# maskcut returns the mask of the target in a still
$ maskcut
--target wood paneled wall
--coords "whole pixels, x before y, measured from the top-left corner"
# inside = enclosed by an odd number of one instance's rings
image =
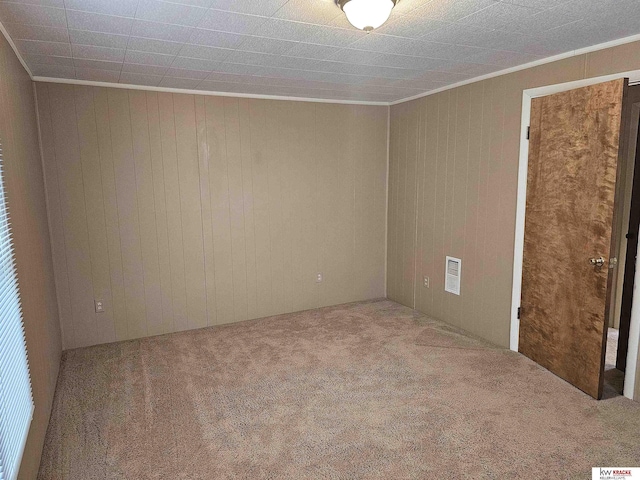
[[[361,106],[216,97],[37,83],[37,94],[51,224],[57,290],[65,349],[244,320],[339,303],[384,296],[386,179],[387,107]],[[105,313],[95,314],[94,299],[104,300]],[[323,273],[323,283],[316,283],[316,273]]]
[[[54,281],[42,166],[39,147],[33,84],[11,48],[0,34],[0,140],[2,144],[4,164],[3,173],[11,222],[17,275],[19,284],[35,409],[19,475],[19,479],[35,479],[37,474],[56,384],[61,353],[60,331]]]
[[[525,89],[640,69],[640,41],[567,59],[464,86],[391,107],[388,242],[388,297],[476,334],[504,347],[509,345],[510,315],[522,93]],[[456,296],[444,292],[444,264],[446,255],[462,258],[462,295]],[[423,286],[423,276],[430,276],[430,289]]]

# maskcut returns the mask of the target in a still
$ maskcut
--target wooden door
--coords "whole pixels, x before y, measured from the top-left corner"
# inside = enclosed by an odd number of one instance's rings
[[[602,395],[606,330],[611,285],[613,277],[609,264],[609,254],[611,250],[622,105],[627,81],[622,79],[538,98],[532,101],[530,135],[519,346],[520,352],[598,400]]]

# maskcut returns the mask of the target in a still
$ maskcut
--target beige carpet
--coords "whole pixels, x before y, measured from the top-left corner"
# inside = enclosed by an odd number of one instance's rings
[[[503,478],[507,479],[590,478],[591,466],[640,466],[640,405],[621,397],[597,402],[520,355],[491,346],[388,300],[333,307],[200,330],[65,352],[39,479],[410,479]]]

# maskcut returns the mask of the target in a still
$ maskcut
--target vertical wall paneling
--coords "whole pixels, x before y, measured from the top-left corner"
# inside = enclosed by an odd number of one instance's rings
[[[464,244],[461,258],[465,258],[464,272],[467,288],[462,299],[462,310],[459,324],[463,326],[466,318],[474,317],[475,307],[479,299],[478,292],[479,286],[483,283],[479,267],[479,262],[481,255],[478,239],[478,232],[482,225],[480,221],[480,204],[479,200],[481,184],[480,177],[482,166],[482,151],[483,123],[478,120],[482,118],[483,110],[483,96],[484,83],[472,84],[469,93],[469,126],[466,192],[466,210]],[[475,334],[479,333],[478,327],[475,323],[471,331]]]
[[[405,153],[406,157],[405,179],[406,177],[403,205],[403,214],[404,230],[402,234],[402,254],[405,264],[402,270],[402,299],[411,305],[415,305],[415,257],[406,253],[410,251],[414,251],[416,247],[416,212],[418,189],[418,154],[419,102],[408,105],[405,126],[406,137]]]
[[[248,102],[249,128],[250,134],[251,182],[253,197],[253,219],[254,223],[256,271],[256,316],[261,317],[269,315],[274,311],[272,292],[272,264],[269,180],[269,154],[267,150],[267,111],[265,102],[252,100]]]
[[[387,296],[391,298],[397,298],[396,279],[395,269],[397,268],[397,264],[395,256],[396,248],[396,240],[397,224],[399,220],[396,209],[397,201],[396,197],[398,176],[396,169],[399,159],[397,150],[398,138],[398,131],[400,123],[398,119],[400,107],[398,106],[390,109],[389,116],[389,152],[388,167],[389,171],[388,175],[387,210],[387,234],[386,275],[386,288]]]
[[[180,199],[180,207],[184,261],[185,283],[187,307],[187,328],[200,328],[208,325],[207,312],[202,212],[201,201],[195,103],[194,96],[175,94],[173,98],[176,134],[176,146],[178,165],[178,175]]]
[[[418,179],[421,183],[419,190],[418,216],[419,233],[417,240],[420,250],[416,271],[416,308],[423,310],[433,308],[434,298],[433,277],[436,269],[434,248],[435,250],[436,231],[434,227],[434,221],[436,213],[437,191],[437,180],[438,130],[433,119],[438,113],[438,102],[437,97],[429,97],[424,99],[421,120],[421,127],[419,133],[421,140],[421,152],[418,160],[421,167],[421,172]],[[424,276],[429,276],[430,287],[424,287]],[[436,168],[427,168],[433,164]]]
[[[394,234],[390,239],[390,253],[389,258],[390,266],[388,276],[391,287],[402,303],[413,306],[415,301],[415,274],[416,262],[415,258],[407,253],[415,250],[418,231],[416,219],[416,211],[418,198],[420,191],[418,179],[420,168],[418,160],[420,145],[420,137],[419,133],[421,114],[420,107],[421,101],[414,104],[406,104],[404,108],[398,109],[397,126],[394,132],[398,139],[391,144],[391,151],[396,154],[391,157],[396,160],[390,163],[391,178],[389,207],[392,214],[390,220],[394,217]]]
[[[285,272],[284,268],[285,248],[285,220],[283,208],[283,200],[284,196],[282,178],[282,160],[284,147],[281,142],[283,127],[280,120],[279,108],[276,102],[269,102],[266,111],[266,129],[267,143],[266,147],[267,157],[267,177],[270,232],[271,264],[271,279],[272,313],[278,311],[286,311],[285,298]]]
[[[109,256],[102,253],[108,251],[101,177],[91,173],[100,170],[100,154],[96,121],[93,98],[93,93],[89,87],[75,89],[75,108],[81,164],[82,181],[84,185],[84,196],[87,220],[87,228],[93,290],[94,297],[103,301],[107,300],[107,305],[111,305],[111,285],[109,271]],[[115,331],[113,315],[113,309],[108,308],[103,315],[94,317],[96,334],[98,338],[106,338],[111,341],[115,341]]]
[[[293,228],[288,236],[292,241],[290,252],[290,264],[293,272],[290,277],[290,290],[292,294],[291,310],[302,310],[312,308],[318,305],[317,285],[314,280],[317,270],[317,256],[313,253],[318,251],[316,231],[316,205],[317,201],[316,162],[318,158],[316,154],[315,135],[313,128],[299,130],[298,125],[314,125],[316,110],[296,102],[286,104],[288,120],[286,124],[288,128],[284,135],[291,140],[287,144],[290,152],[284,157],[294,160],[287,166],[290,176],[288,183],[291,187],[288,202],[291,206],[289,225]],[[350,201],[349,208],[355,208],[355,201]],[[352,245],[355,240],[355,236],[349,235]],[[362,155],[359,151],[352,155]],[[355,135],[360,141],[360,135]],[[359,128],[354,124],[353,129]],[[354,185],[353,193],[356,194]]]
[[[487,201],[490,209],[487,213],[486,222],[484,258],[486,263],[484,273],[487,278],[493,278],[497,281],[501,281],[499,274],[498,258],[502,253],[500,246],[500,241],[503,234],[503,226],[500,221],[500,208],[502,184],[500,175],[502,164],[502,144],[504,128],[504,78],[498,77],[492,81],[491,95],[492,95],[490,115],[489,148],[489,155],[487,179]],[[500,313],[499,306],[500,295],[506,298],[506,292],[501,291],[488,283],[484,287],[485,293],[483,298],[482,311],[487,318],[498,318]],[[491,322],[491,337],[496,338],[495,322]]]
[[[320,306],[328,305],[333,302],[342,303],[353,297],[354,283],[353,227],[354,217],[353,203],[354,161],[352,155],[355,150],[352,142],[356,141],[351,133],[350,122],[354,121],[352,116],[355,108],[343,105],[317,104],[317,120],[319,148],[323,148],[325,161],[318,162],[318,236],[321,246],[319,270],[324,274],[324,280],[320,286]],[[343,235],[348,235],[349,241],[345,241]],[[338,177],[334,174],[338,171],[342,172]]]
[[[255,215],[254,208],[252,152],[251,147],[250,110],[248,99],[240,99],[238,103],[238,121],[239,125],[240,161],[242,185],[243,213],[245,248],[246,280],[247,304],[247,318],[254,318],[258,317],[257,294],[257,273],[256,250]]]
[[[207,129],[205,103],[203,97],[194,97],[195,107],[197,141],[199,165],[199,187],[201,211],[202,230],[204,263],[206,300],[207,324],[212,325],[217,324],[217,308],[215,284],[215,266],[213,236],[212,213],[210,197],[210,183],[209,149],[207,139]]]
[[[108,89],[92,89],[99,148],[100,167],[99,174],[101,180],[106,232],[107,250],[101,254],[108,256],[109,264],[111,298],[101,298],[105,303],[105,308],[112,310],[116,338],[130,338],[128,333],[124,278],[120,236],[119,216],[117,200],[109,115]],[[65,348],[79,344],[76,342],[66,343],[67,335],[63,333],[63,340],[65,340]],[[37,91],[47,90],[48,86],[37,87]],[[52,240],[56,242],[56,235],[52,233]],[[43,131],[43,143],[47,140]],[[44,114],[51,116],[51,110]],[[56,94],[49,89],[50,95]],[[57,269],[56,271],[56,280],[58,280]],[[54,262],[56,256],[54,251]],[[62,318],[63,325],[65,320]]]
[[[421,99],[421,102],[417,102],[418,116],[416,123],[416,137],[417,141],[416,152],[416,207],[415,248],[414,265],[412,269],[413,275],[413,304],[415,309],[422,301],[422,297],[424,292],[423,279],[420,273],[424,270],[425,256],[423,245],[425,224],[417,213],[423,211],[424,190],[426,186],[423,182],[426,165],[424,159],[425,151],[424,124],[426,121],[426,99]]]
[[[226,150],[228,185],[230,230],[231,238],[231,253],[233,276],[233,288],[234,320],[239,321],[248,319],[247,264],[247,242],[245,224],[245,200],[243,186],[242,155],[240,141],[239,101],[232,98],[223,98],[224,120],[226,143]]]
[[[292,105],[279,103],[276,108],[280,134],[280,138],[287,138],[288,141],[279,143],[279,177],[281,188],[280,214],[282,215],[282,235],[281,239],[283,249],[282,266],[284,274],[283,279],[283,290],[284,308],[288,311],[293,310],[296,302],[294,284],[297,278],[298,265],[295,264],[295,255],[293,250],[296,243],[297,231],[293,231],[295,208],[292,202],[295,197],[295,187],[291,181],[294,173],[295,163],[299,160],[293,156],[296,140],[295,136],[296,110]],[[286,274],[290,271],[290,276]]]
[[[217,323],[227,323],[234,320],[233,270],[231,244],[229,193],[227,170],[227,160],[226,133],[224,127],[224,106],[223,99],[218,97],[205,97],[205,116],[209,157],[210,200],[212,220],[215,273],[216,311]]]
[[[372,107],[360,107],[357,111],[357,117],[355,123],[359,129],[359,149],[354,156],[355,166],[355,203],[354,271],[371,280],[367,282],[354,281],[354,294],[357,299],[372,298],[380,289],[384,290],[386,219],[386,197],[379,196],[374,193],[386,189],[387,136],[377,135],[373,138],[368,137],[367,132],[374,132],[386,131],[387,117],[372,114]]]
[[[444,303],[446,294],[440,286],[444,286],[444,260],[447,254],[445,239],[445,223],[447,216],[446,202],[448,171],[448,155],[450,122],[449,108],[451,92],[447,91],[438,96],[437,121],[438,134],[436,168],[435,224],[437,228],[434,237],[434,244],[435,258],[433,276],[434,281],[432,285],[434,298],[434,315],[438,318],[446,318],[444,312]]]
[[[123,280],[125,291],[125,307],[127,318],[127,329],[129,338],[134,338],[147,335],[144,275],[141,246],[140,223],[137,193],[137,177],[133,154],[133,140],[129,99],[129,91],[110,89],[107,94],[108,100],[109,119],[117,204],[122,261]]]
[[[182,211],[176,136],[176,121],[174,107],[174,95],[166,93],[159,93],[158,98],[160,125],[160,135],[162,151],[165,197],[171,279],[173,318],[172,331],[186,330],[189,324],[187,308],[186,279],[184,253]]]
[[[155,210],[154,184],[148,110],[146,93],[141,91],[130,91],[128,97],[130,110],[133,156],[135,172],[136,190],[140,236],[140,243],[142,264],[147,334],[159,334],[164,332],[163,325],[163,305],[162,290],[160,278],[160,263]]]
[[[155,237],[158,255],[158,265],[161,299],[161,317],[149,322],[149,333],[167,333],[173,331],[174,322],[172,287],[171,262],[170,258],[166,192],[165,187],[162,148],[158,94],[154,92],[145,92],[149,142],[153,196],[153,220],[148,219],[150,228],[151,222],[155,220]],[[154,236],[154,232],[151,230],[144,235]],[[151,259],[154,254],[150,253]],[[150,244],[151,252],[153,248]]]
[[[395,251],[396,269],[395,273],[396,277],[395,281],[397,293],[402,302],[411,306],[410,300],[405,297],[404,283],[405,277],[403,269],[411,263],[405,257],[405,239],[407,219],[406,197],[408,186],[407,178],[408,164],[407,156],[408,136],[408,123],[407,118],[409,105],[404,105],[401,110],[399,132],[399,140],[396,147],[398,154],[397,170],[399,182],[397,190],[395,193],[396,201],[396,206],[395,210],[398,216],[398,228],[395,239],[396,245]]]
[[[37,103],[39,107],[46,106],[46,108],[40,108],[39,123],[41,141],[43,170],[46,179],[47,205],[49,220],[52,256],[54,266],[58,308],[60,317],[60,329],[66,333],[63,339],[63,348],[66,340],[75,345],[75,330],[73,324],[73,319],[70,284],[68,276],[66,252],[59,185],[56,162],[52,120],[50,114],[48,89],[37,89]]]
[[[458,258],[464,257],[464,243],[466,236],[467,225],[468,171],[469,149],[470,115],[470,86],[466,86],[458,90],[453,107],[456,111],[455,142],[454,150],[452,182],[451,188],[452,192],[451,219],[451,231],[448,250],[448,255]],[[457,326],[461,326],[463,310],[463,303],[466,290],[461,296],[447,295],[450,306],[449,313],[452,323]],[[465,264],[465,275],[467,273]]]
[[[82,165],[80,155],[78,128],[73,90],[64,86],[55,85],[50,87],[50,101],[51,109],[60,116],[52,122],[52,129],[61,207],[71,303],[72,324],[74,329],[77,346],[91,345],[97,341],[97,328],[93,302],[94,294],[85,201]]]
[[[66,348],[178,331],[317,307],[384,296],[386,181],[387,108],[200,96],[42,83],[37,85],[47,179],[60,187],[50,190],[51,213],[63,221],[52,229],[54,255]],[[93,302],[97,298],[105,301],[106,313],[95,314]],[[315,282],[318,272],[324,276],[322,283]],[[405,280],[404,292],[413,287]]]
[[[460,112],[456,111],[457,99],[461,91],[455,90],[450,92],[448,99],[448,115],[446,159],[446,165],[444,209],[443,251],[445,255],[449,255],[453,247],[453,226],[455,219],[454,205],[455,193],[456,161],[456,154],[458,125],[457,121]],[[451,323],[455,324],[456,319],[452,311],[452,306],[456,301],[450,293],[444,293],[442,300],[443,315],[447,318],[449,318]]]

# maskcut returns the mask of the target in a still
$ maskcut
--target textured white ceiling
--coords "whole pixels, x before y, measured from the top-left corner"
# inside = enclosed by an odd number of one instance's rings
[[[640,33],[640,0],[400,0],[387,23],[369,35],[352,27],[332,0],[0,0],[0,18],[35,76],[87,80],[225,92],[387,102],[405,98],[454,83],[565,52]]]

